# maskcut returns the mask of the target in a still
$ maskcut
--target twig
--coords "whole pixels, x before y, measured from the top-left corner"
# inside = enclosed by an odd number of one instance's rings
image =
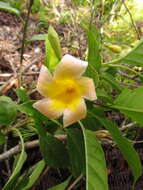
[[[4,74],[0,74],[0,78],[8,78],[14,76],[14,73],[2,73]],[[23,75],[38,75],[40,73],[38,72],[26,72],[28,73],[23,73]],[[5,84],[5,82],[1,82],[1,84]],[[18,72],[18,74],[19,74],[19,73]]]
[[[3,84],[0,88],[0,95],[4,93],[3,92],[7,87],[10,83],[13,83],[11,82],[17,80],[14,73],[2,73],[1,75],[0,73],[0,78],[7,78],[12,77],[10,79]],[[41,58],[40,56],[40,58],[36,59],[38,58],[35,59],[21,71],[20,72],[22,73],[18,73],[16,74],[18,78],[21,74],[28,75],[37,75],[40,73],[38,72],[30,72],[26,73],[27,70],[34,64],[38,62]]]
[[[83,178],[83,177],[82,173],[73,183],[69,186],[67,190],[69,190],[73,189],[76,184]]]
[[[137,123],[138,122],[133,122],[126,125],[124,125],[119,129],[122,131],[126,129],[128,129],[136,125]]]
[[[21,150],[21,145],[19,144],[20,145],[16,145],[16,146],[1,154],[0,155],[0,162],[14,155],[15,154],[19,153]],[[28,149],[33,148],[39,146],[39,140],[32,140],[34,141],[26,142],[25,145],[25,149]],[[55,135],[55,137],[62,141],[66,140],[67,136],[65,135]]]
[[[37,57],[39,58],[36,58],[29,64],[22,70],[22,74],[23,74],[27,71],[28,71],[29,68],[33,65],[40,61],[42,57]]]
[[[125,0],[122,0],[122,2],[124,6],[130,17],[132,25],[136,33],[138,39],[140,40],[140,35],[137,29],[135,24],[131,13],[125,2]]]
[[[0,155],[0,161],[4,161],[3,160],[8,158],[15,154],[20,152],[21,150],[21,145],[19,144],[20,145],[16,145],[16,146],[1,154]],[[27,142],[25,144],[25,149],[32,148],[38,146],[39,142],[39,140],[33,140],[35,141]]]
[[[11,77],[10,79],[3,84],[0,88],[0,95],[4,94],[7,90],[8,89],[12,86],[17,83],[17,78],[15,77]]]
[[[141,84],[134,84],[122,82],[120,82],[121,85],[126,86],[130,86],[136,88],[142,86]]]

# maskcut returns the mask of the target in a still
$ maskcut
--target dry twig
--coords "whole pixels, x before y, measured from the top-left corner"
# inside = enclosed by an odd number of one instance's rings
[[[0,155],[0,161],[2,161],[14,155],[15,154],[19,153],[21,150],[21,145],[19,144],[20,145],[16,145],[16,146],[1,154]],[[32,140],[34,141],[26,142],[25,145],[25,149],[28,149],[33,148],[39,146],[39,140]],[[66,135],[55,135],[55,137],[62,141],[66,140]]]
[[[83,178],[83,177],[82,173],[73,183],[69,186],[67,190],[72,190],[77,183]]]

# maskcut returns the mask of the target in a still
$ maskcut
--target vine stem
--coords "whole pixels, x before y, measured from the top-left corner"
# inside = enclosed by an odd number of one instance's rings
[[[122,2],[124,6],[130,17],[131,22],[135,32],[136,32],[136,34],[139,41],[140,39],[140,35],[137,29],[135,24],[131,13],[125,2],[125,0],[122,0]]]
[[[23,56],[25,49],[25,43],[27,31],[29,18],[30,16],[32,6],[34,2],[34,0],[30,0],[28,8],[28,12],[26,18],[23,30],[23,34],[22,43],[21,49],[20,62],[20,72],[18,77],[19,87],[21,86],[22,80],[22,70]]]

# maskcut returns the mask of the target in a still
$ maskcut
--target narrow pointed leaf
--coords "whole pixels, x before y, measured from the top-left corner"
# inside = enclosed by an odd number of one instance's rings
[[[68,179],[61,183],[53,187],[47,189],[50,190],[66,190],[67,187],[71,178],[70,176]]]
[[[84,141],[83,134],[77,129],[67,129],[68,138],[67,139],[68,151],[70,159],[72,173],[75,178],[79,176],[80,176],[81,173],[85,173],[85,154]]]
[[[31,175],[29,176],[27,185],[20,190],[30,190],[32,187],[36,182],[43,170],[45,166],[45,164],[44,160],[42,160],[37,163],[35,168]]]
[[[14,8],[8,3],[0,1],[0,10],[3,10],[14,14],[18,16],[20,16],[20,12],[15,8]]]
[[[120,149],[123,155],[132,171],[134,178],[134,183],[135,183],[137,179],[141,176],[142,172],[142,167],[139,156],[133,147],[125,137],[123,137],[116,124],[106,119],[99,117],[96,115],[95,114],[95,118],[97,118],[108,131],[109,131],[117,145]]]
[[[99,32],[95,26],[91,26],[87,31],[88,41],[88,60],[89,66],[87,70],[88,73],[91,68],[89,67],[92,66],[96,71],[100,71],[99,70],[101,66],[101,62],[100,49],[100,36]]]
[[[20,133],[17,129],[14,129],[18,134],[21,140],[22,150],[18,160],[15,168],[12,174],[9,179],[5,185],[2,190],[8,190],[13,189],[14,186],[19,175],[19,173],[22,167],[26,160],[27,156],[26,152],[24,150],[24,142],[22,137]]]
[[[53,50],[54,50],[55,54],[59,60],[60,60],[62,56],[60,44],[60,41],[57,33],[52,26],[49,26],[48,33],[48,38]]]
[[[52,69],[58,64],[59,60],[55,53],[55,51],[53,49],[48,37],[48,34],[45,41],[46,56],[45,54],[46,58],[45,56],[45,66],[49,68],[50,69]]]
[[[101,189],[108,190],[107,169],[106,168],[106,166],[105,159],[103,151],[100,143],[97,139],[93,132],[87,129],[86,130],[82,124],[81,125],[84,137],[85,145],[86,164],[86,190],[90,190]]]

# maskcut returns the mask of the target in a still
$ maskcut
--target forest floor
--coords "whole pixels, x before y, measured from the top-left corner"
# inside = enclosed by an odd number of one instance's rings
[[[24,53],[24,57],[21,69],[20,61],[23,27],[22,21],[16,16],[5,12],[0,10],[0,95],[10,96],[14,101],[17,101],[17,96],[14,90],[19,87],[18,81],[17,77],[20,70],[22,69],[22,84],[28,91],[31,99],[40,99],[41,97],[39,93],[35,89],[38,76],[39,72],[41,66],[44,61],[44,41],[36,41],[28,44]],[[102,145],[103,146],[107,163],[108,171],[108,176],[109,180],[110,190],[131,190],[132,177],[131,172],[121,154],[117,148],[109,144]],[[61,41],[63,54],[68,53],[81,58],[86,48],[85,46],[86,42],[84,38],[84,34],[81,34],[80,29],[75,28],[77,31],[76,36],[69,29],[73,28],[69,25],[63,27],[55,25],[55,28],[61,38]],[[67,178],[69,174],[68,170],[62,169],[50,169],[47,167],[44,171],[35,185],[31,190],[46,190],[48,188],[61,182]],[[28,156],[28,161],[24,166],[24,170],[31,165],[32,165],[41,159],[41,154],[38,146],[34,148],[27,150]],[[38,33],[37,27],[38,21],[34,17],[30,17],[28,30],[27,34],[27,39],[29,39],[34,35]],[[9,174],[6,164],[4,160],[2,166],[0,163],[0,190],[8,178]],[[135,146],[141,157],[143,162],[143,143],[135,145]],[[143,175],[138,181],[136,185],[136,190],[143,190]],[[79,190],[85,189],[85,183],[86,182],[82,181],[80,187],[75,187],[76,190],[81,189]],[[11,143],[14,147],[14,143],[9,134],[8,148],[11,148]],[[13,159],[9,159],[9,163],[13,163]],[[79,32],[81,36],[80,41],[78,39]],[[46,30],[41,32],[46,34]],[[71,46],[72,43],[75,46]],[[140,135],[142,132],[140,130]],[[0,149],[1,153],[3,151]],[[10,168],[11,171],[11,165]]]

